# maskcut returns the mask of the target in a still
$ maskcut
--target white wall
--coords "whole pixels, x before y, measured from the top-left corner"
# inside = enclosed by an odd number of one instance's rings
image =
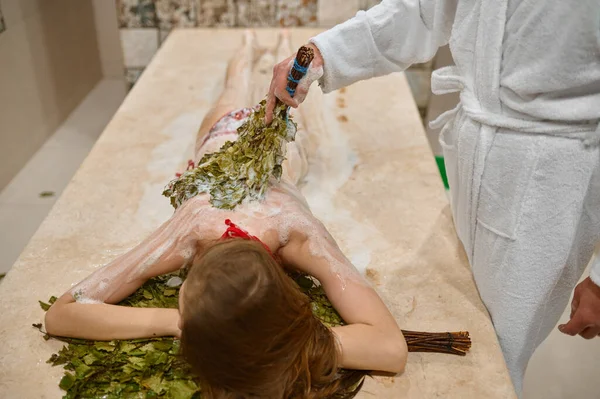
[[[102,76],[91,0],[2,0],[2,10],[7,29],[0,36],[0,190],[4,187],[69,114],[99,81]]]
[[[92,0],[100,61],[101,63],[103,76],[106,78],[113,78],[124,79],[124,64],[118,25],[117,11],[116,7],[115,0]]]

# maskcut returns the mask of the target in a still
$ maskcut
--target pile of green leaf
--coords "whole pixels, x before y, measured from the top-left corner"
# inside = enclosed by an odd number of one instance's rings
[[[202,193],[210,193],[210,203],[216,208],[232,210],[246,198],[255,200],[263,198],[271,178],[280,179],[282,172],[282,164],[285,158],[286,143],[294,140],[296,129],[294,122],[288,119],[286,106],[280,103],[275,109],[274,118],[270,126],[264,123],[266,102],[264,99],[244,124],[238,128],[239,138],[234,142],[226,142],[218,152],[204,155],[196,168],[185,172],[178,178],[170,182],[163,194],[170,199],[172,205],[176,208],[188,199]]]
[[[179,341],[171,338],[144,339],[103,342],[51,337],[46,334],[45,339],[55,338],[68,343],[47,361],[54,366],[63,365],[65,373],[59,385],[66,393],[63,399],[92,398],[115,399],[169,398],[176,399],[195,399],[201,397],[201,389],[192,375],[189,366],[179,355]],[[120,304],[124,306],[177,308],[179,289],[170,287],[165,283],[175,275],[165,275],[150,280]],[[321,288],[312,278],[302,275],[293,275],[292,277],[311,301],[314,314],[322,320],[325,325],[332,326],[343,324],[341,318],[333,308]],[[57,298],[52,297],[48,303],[39,302],[42,308],[47,311]],[[41,323],[34,326],[41,330]]]

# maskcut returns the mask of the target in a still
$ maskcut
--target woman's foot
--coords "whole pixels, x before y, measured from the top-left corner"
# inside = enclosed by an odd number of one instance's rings
[[[255,46],[256,41],[257,43],[257,39],[256,32],[252,29],[246,29],[244,30],[243,41],[243,46],[252,45],[250,46]]]
[[[276,50],[276,59],[278,63],[293,55],[293,51],[291,43],[291,35],[289,29],[281,29],[278,40],[278,44]]]

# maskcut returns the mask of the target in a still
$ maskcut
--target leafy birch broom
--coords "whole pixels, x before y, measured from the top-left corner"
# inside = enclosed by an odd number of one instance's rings
[[[210,203],[216,208],[232,210],[245,199],[258,200],[263,198],[271,179],[279,180],[282,173],[282,164],[285,158],[286,144],[294,140],[297,126],[288,116],[288,106],[278,101],[274,111],[274,119],[270,125],[266,125],[265,120],[266,101],[264,99],[243,125],[238,128],[239,138],[235,141],[225,143],[218,152],[204,155],[196,168],[187,171],[169,184],[162,194],[170,199],[172,205],[175,209],[188,199],[202,193],[210,193]],[[293,95],[299,81],[305,74],[314,57],[314,50],[303,46],[299,50],[288,80],[287,90]]]
[[[149,339],[110,341],[93,341],[51,336],[42,331],[42,323],[32,325],[44,334],[44,339],[57,339],[67,344],[46,362],[55,366],[62,366],[66,370],[58,386],[65,391],[64,399],[89,398],[130,398],[201,399],[201,388],[190,367],[179,355],[179,341],[169,337]],[[119,304],[123,306],[163,308],[177,308],[180,285],[173,287],[173,277],[179,277],[179,284],[185,279],[186,269],[175,274],[156,277],[148,281],[132,295]],[[403,331],[410,352],[437,352],[464,356],[470,347],[469,334],[465,332],[451,333],[428,333]],[[344,321],[330,303],[322,288],[312,277],[296,273],[289,276],[308,297],[311,303],[313,314],[324,324],[329,327],[344,325]],[[53,296],[48,303],[40,302],[42,309],[46,312],[57,299]],[[351,393],[359,389],[360,385],[348,388]],[[362,375],[356,384],[361,384]],[[352,370],[342,370],[341,372],[352,372]]]

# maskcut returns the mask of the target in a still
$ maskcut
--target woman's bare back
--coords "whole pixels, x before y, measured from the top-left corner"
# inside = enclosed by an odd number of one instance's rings
[[[229,220],[249,234],[256,237],[268,247],[273,254],[289,242],[290,236],[306,236],[312,233],[322,232],[322,225],[312,214],[300,191],[293,184],[283,181],[275,184],[271,187],[262,201],[258,201],[243,203],[234,210],[224,210],[215,208],[210,204],[208,195],[204,194],[190,199],[177,211],[183,214],[176,219],[190,220],[193,226],[192,230],[182,227],[181,234],[189,234],[191,237],[180,237],[184,240],[191,239],[198,241],[198,249],[194,255],[201,255],[205,247],[216,240],[220,239],[228,227],[225,221]]]

